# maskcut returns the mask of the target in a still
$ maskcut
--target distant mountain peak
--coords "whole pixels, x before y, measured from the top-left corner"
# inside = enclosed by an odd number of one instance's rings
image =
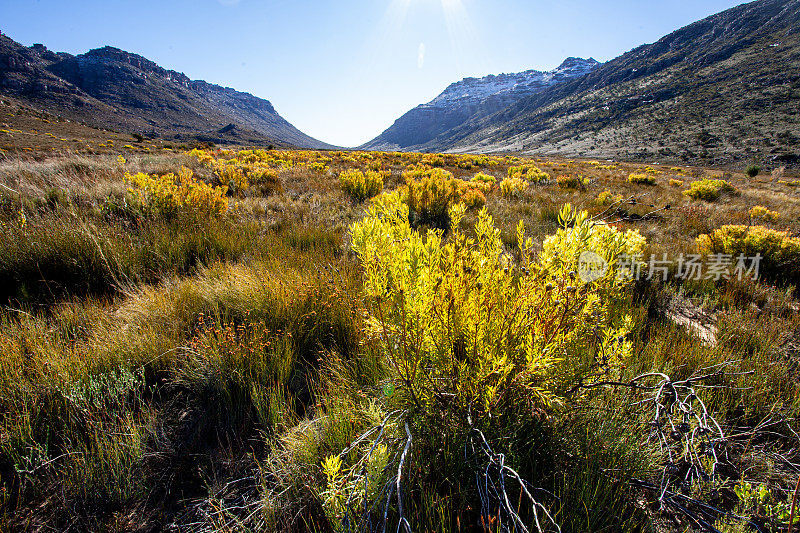
[[[578,68],[595,67],[601,64],[593,58],[586,59],[578,57],[568,57],[554,70],[562,70]]]
[[[516,73],[504,73],[496,75],[492,74],[481,78],[470,77],[454,83],[447,87],[444,92],[422,107],[448,107],[454,105],[462,105],[466,102],[476,104],[499,93],[516,93],[520,95],[532,94],[540,91],[551,85],[562,82],[569,78],[581,76],[590,72],[601,63],[593,59],[585,59],[574,57],[568,57],[558,68],[545,72],[532,70]]]
[[[429,142],[449,129],[457,126],[473,116],[497,111],[510,105],[523,98],[537,93],[568,80],[588,74],[601,64],[595,60],[569,57],[558,68],[545,72],[534,70],[512,73],[491,74],[480,78],[468,77],[451,84],[438,96],[426,104],[422,104],[396,121],[394,125],[377,138],[366,145],[367,148],[405,148]]]

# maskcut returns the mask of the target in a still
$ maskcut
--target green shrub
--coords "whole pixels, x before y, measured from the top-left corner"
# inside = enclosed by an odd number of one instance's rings
[[[759,175],[761,171],[761,167],[760,166],[756,164],[751,164],[753,165],[749,165],[746,169],[746,175],[752,178],[755,177]]]
[[[683,192],[684,195],[695,200],[701,200],[709,202],[715,201],[724,193],[737,194],[738,190],[727,181],[718,179],[702,179],[692,183],[689,189]]]

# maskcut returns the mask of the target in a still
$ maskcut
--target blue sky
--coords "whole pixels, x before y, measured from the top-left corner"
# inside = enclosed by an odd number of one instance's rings
[[[567,56],[592,57],[603,62],[701,18],[741,3],[727,0],[441,0],[82,0],[0,0],[0,30],[26,46],[39,41],[53,50],[79,53],[108,44],[143,55],[165,67],[183,72],[191,77],[236,88],[270,100],[281,115],[305,132],[335,145],[356,146],[376,136],[407,110],[436,96],[450,83],[469,76],[554,68]]]

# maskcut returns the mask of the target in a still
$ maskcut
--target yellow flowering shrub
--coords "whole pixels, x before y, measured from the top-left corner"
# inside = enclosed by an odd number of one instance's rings
[[[307,164],[307,168],[311,171],[318,174],[322,174],[326,173],[328,169],[327,165],[323,162],[312,162]]]
[[[651,175],[638,173],[631,173],[627,179],[629,183],[636,184],[651,185],[655,185],[656,181],[655,177]]]
[[[484,206],[486,202],[486,198],[484,192],[475,188],[469,188],[460,194],[460,201],[468,208],[479,208]]]
[[[191,170],[183,167],[177,175],[169,174],[154,177],[144,173],[126,176],[126,180],[133,184],[129,191],[141,208],[151,214],[170,217],[175,216],[182,212],[213,216],[223,215],[228,210],[227,187],[215,187],[195,179]]]
[[[482,172],[478,172],[475,176],[472,177],[471,181],[475,183],[479,183],[488,184],[490,188],[497,182],[495,176],[489,175]]]
[[[380,195],[371,205],[364,220],[351,225],[352,245],[364,270],[364,289],[371,309],[367,328],[383,348],[400,388],[397,400],[420,416],[465,426],[468,414],[479,425],[494,416],[516,411],[529,414],[533,409],[558,402],[559,388],[556,378],[560,362],[578,353],[594,355],[580,362],[570,360],[571,368],[579,367],[583,382],[616,374],[620,362],[631,355],[632,345],[627,339],[631,319],[611,313],[612,302],[626,294],[632,282],[615,268],[619,255],[640,253],[646,241],[637,231],[622,232],[610,226],[593,222],[586,212],[576,213],[568,205],[560,212],[561,229],[545,241],[538,259],[521,221],[517,228],[516,261],[504,250],[499,231],[485,208],[480,211],[469,237],[459,229],[466,209],[461,204],[450,208],[450,237],[445,241],[442,230],[415,231],[409,223],[409,210],[397,193]],[[607,271],[585,282],[577,273],[581,256],[589,251],[608,262]]]
[[[589,179],[578,176],[567,175],[563,175],[556,178],[556,182],[559,187],[566,188],[579,188],[589,184]]]
[[[368,170],[374,171],[375,172],[379,172],[383,171],[383,161],[379,160],[372,160],[374,161],[369,161],[366,166]]]
[[[683,180],[673,179],[669,179],[669,184],[670,186],[678,188],[683,186],[684,182]]]
[[[413,222],[429,223],[441,228],[448,227],[448,211],[449,207],[458,203],[463,203],[470,207],[482,207],[485,202],[484,191],[491,189],[486,183],[466,181],[454,178],[452,173],[438,168],[420,168],[402,173],[406,180],[406,185],[400,189],[401,196],[410,209]]]
[[[369,170],[365,172],[352,169],[340,173],[339,178],[340,184],[347,193],[356,200],[360,202],[373,197],[380,193],[383,189],[384,184],[383,181],[385,174],[378,172]]]
[[[698,252],[702,254],[723,254],[730,255],[734,261],[741,255],[749,258],[761,255],[759,274],[769,278],[788,280],[795,282],[800,281],[800,239],[792,236],[789,232],[770,229],[762,226],[726,225],[708,234],[700,235],[696,241]]]
[[[692,183],[689,189],[683,192],[684,195],[695,200],[703,200],[708,202],[712,202],[716,200],[724,193],[737,194],[738,190],[727,181],[719,179],[702,179]]]
[[[550,175],[540,169],[536,166],[531,164],[524,164],[526,165],[513,166],[508,169],[508,178],[513,179],[523,179],[534,183],[538,183],[543,181],[547,181],[550,179]]]
[[[609,189],[598,194],[596,201],[595,201],[597,205],[604,206],[609,206],[621,202],[623,198],[623,196],[619,194],[613,194]]]
[[[196,159],[202,164],[207,165],[211,165],[215,161],[212,155],[206,151],[195,148],[185,154],[188,156]]]
[[[277,171],[270,167],[260,165],[251,168],[248,176],[248,180],[253,188],[256,189],[259,194],[267,196],[282,192],[282,184],[279,178]]]
[[[500,190],[502,196],[508,198],[521,196],[524,191],[528,189],[528,182],[515,177],[513,178],[504,178],[499,186]]]
[[[249,188],[249,184],[248,179],[243,168],[237,165],[234,160],[233,164],[222,162],[215,165],[216,172],[219,177],[221,183],[226,185],[228,189],[234,192],[243,192]]]
[[[758,219],[774,223],[778,221],[780,217],[780,215],[777,211],[773,211],[763,206],[754,206],[749,213],[751,218]]]
[[[458,184],[450,172],[439,169],[431,169],[433,170],[408,172],[403,174],[406,179],[406,184],[401,191],[405,202],[409,207],[414,218],[419,221],[437,224],[441,227],[447,224],[447,208],[458,201]],[[410,177],[411,175],[420,177],[415,179]]]

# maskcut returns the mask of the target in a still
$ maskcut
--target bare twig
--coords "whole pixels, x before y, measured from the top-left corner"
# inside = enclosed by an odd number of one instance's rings
[[[495,453],[490,446],[483,433],[478,429],[473,427],[474,434],[480,437],[476,451],[474,442],[471,438],[473,450],[484,456],[487,461],[481,472],[476,472],[476,480],[482,507],[481,511],[484,522],[488,524],[491,520],[489,510],[497,509],[500,524],[503,531],[511,531],[517,529],[525,533],[530,532],[512,504],[507,491],[505,482],[507,474],[516,481],[520,489],[520,501],[524,495],[531,504],[536,530],[540,533],[544,532],[540,518],[540,511],[560,533],[560,528],[546,508],[534,498],[529,489],[530,484],[526,481],[512,468],[505,463],[505,455],[501,453]]]

